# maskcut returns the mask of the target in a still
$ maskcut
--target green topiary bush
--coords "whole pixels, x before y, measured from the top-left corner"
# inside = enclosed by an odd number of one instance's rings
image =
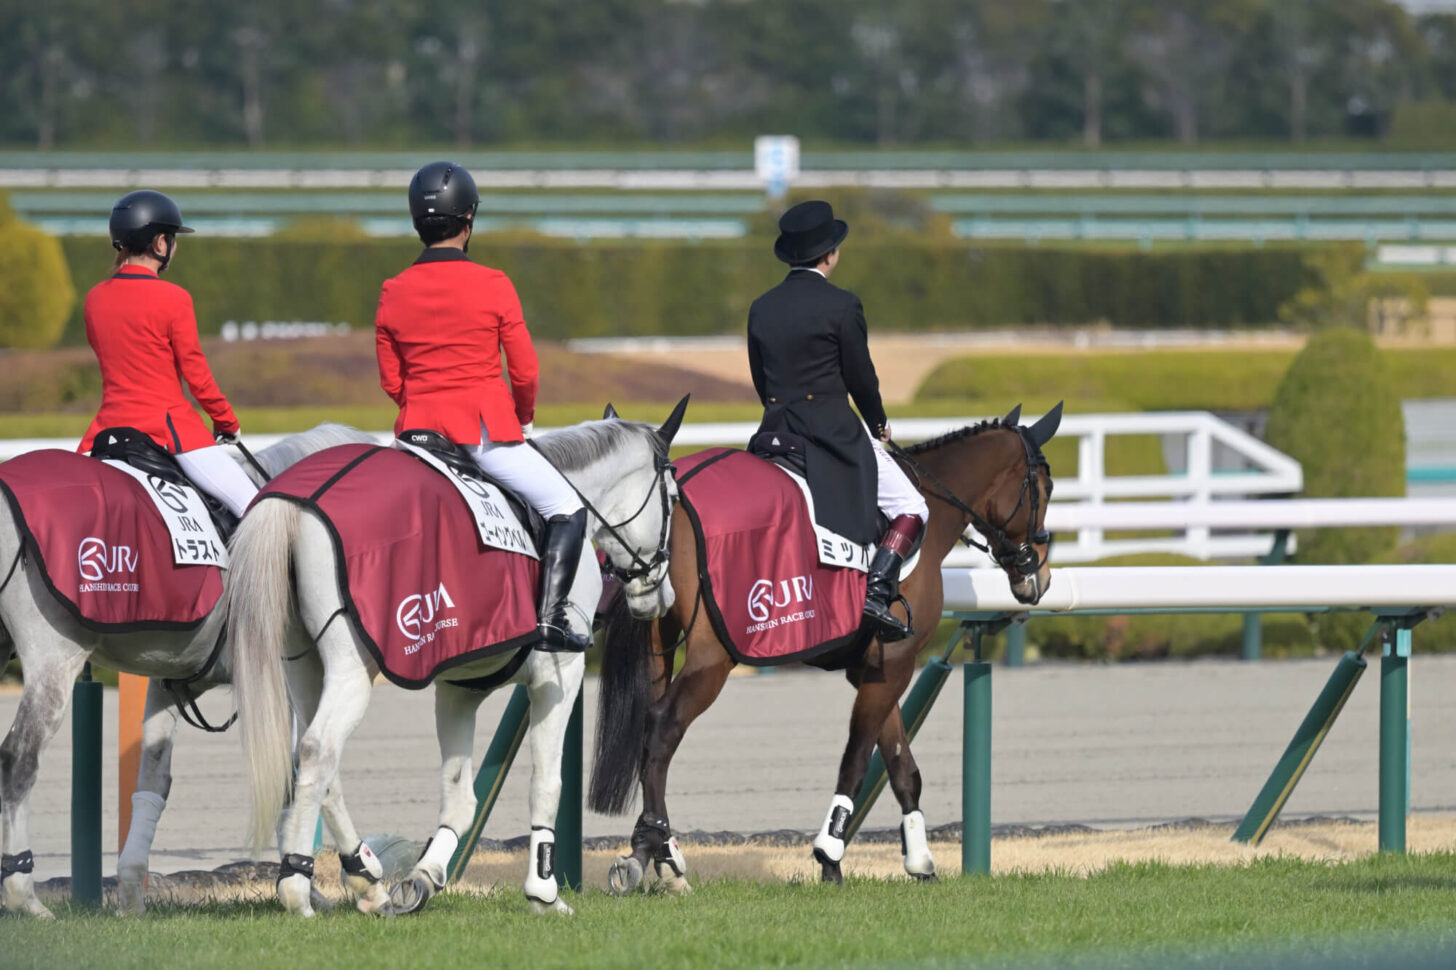
[[[1369,336],[1350,328],[1336,328],[1315,334],[1291,365],[1277,389],[1266,433],[1267,443],[1302,462],[1304,474],[1304,495],[1311,497],[1363,497],[1405,495],[1405,444],[1401,403],[1380,354]],[[1343,528],[1300,532],[1298,561],[1309,563],[1363,563],[1393,547],[1398,533],[1394,528],[1368,529]]]
[[[64,252],[58,240],[38,229],[16,219],[4,196],[0,195],[0,256],[0,348],[43,348],[53,346],[61,337],[76,301],[76,294]]]

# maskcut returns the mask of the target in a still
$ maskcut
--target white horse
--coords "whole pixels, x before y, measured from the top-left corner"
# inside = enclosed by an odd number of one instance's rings
[[[0,907],[48,919],[52,914],[35,896],[29,851],[28,804],[43,749],[61,725],[72,698],[71,686],[89,658],[109,668],[151,678],[146,699],[142,754],[130,832],[118,861],[119,908],[124,912],[143,911],[142,886],[155,829],[171,787],[171,754],[182,702],[190,703],[215,686],[228,684],[232,670],[226,654],[216,652],[223,612],[216,608],[195,631],[100,634],[84,627],[47,588],[38,565],[23,554],[22,533],[8,503],[0,502],[0,570],[16,566],[0,593],[0,668],[13,651],[19,656],[25,683],[18,713],[0,749],[0,815],[3,819],[3,874],[0,878]],[[270,475],[323,448],[373,439],[351,428],[325,424],[260,451],[255,457]],[[333,791],[329,803],[330,824],[341,845],[354,844],[343,837],[352,832],[338,791]],[[262,477],[245,465],[256,481]]]
[[[256,505],[233,539],[227,609],[242,738],[251,774],[254,847],[265,845],[277,826],[283,865],[276,892],[289,913],[311,917],[312,850],[319,805],[335,785],[342,748],[365,714],[378,667],[349,622],[328,622],[343,609],[334,548],[325,525],[312,511],[277,499]],[[658,617],[671,605],[665,580],[667,530],[676,488],[666,456],[687,404],[685,397],[662,428],[620,420],[609,407],[609,418],[538,436],[534,442],[588,503],[589,533],[627,587],[629,605],[638,617]],[[561,789],[560,766],[567,722],[585,672],[582,654],[533,652],[508,682],[525,683],[529,696],[533,770],[530,790],[531,854],[524,889],[534,911],[572,913],[559,896],[553,868],[555,822]],[[447,866],[475,814],[472,760],[476,714],[485,694],[441,679],[436,681],[436,727],[442,762],[442,802],[437,831],[409,876],[386,893],[379,883],[357,902],[360,910],[396,914],[416,911],[445,884]],[[601,590],[601,576],[595,568],[581,570],[570,595],[574,610],[589,629]],[[480,678],[502,670],[509,654],[450,669],[449,680]],[[291,757],[289,699],[305,728],[298,744],[296,777]]]

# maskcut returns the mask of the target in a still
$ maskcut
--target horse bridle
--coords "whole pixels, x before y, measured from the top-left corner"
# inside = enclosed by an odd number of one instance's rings
[[[665,455],[654,455],[654,480],[636,511],[621,522],[613,524],[568,480],[569,484],[586,509],[631,557],[631,566],[625,569],[618,566],[607,556],[605,569],[624,585],[649,575],[658,566],[668,560],[668,540],[672,503],[668,481],[670,475],[675,475],[675,467]],[[656,552],[649,558],[643,558],[618,530],[624,529],[644,513],[654,495],[654,491],[660,496],[662,508],[662,521]],[[667,577],[665,572],[646,593],[650,593],[660,587]],[[538,447],[531,441],[532,447]]]
[[[906,463],[917,478],[934,486],[926,493],[961,511],[987,542],[981,543],[963,533],[959,538],[963,544],[983,551],[1004,570],[1026,576],[1038,573],[1047,560],[1034,546],[1041,545],[1049,549],[1050,533],[1044,529],[1031,533],[1020,543],[1015,543],[1007,532],[1007,528],[1030,498],[1027,523],[1035,523],[1040,510],[1041,496],[1037,481],[1039,470],[1047,464],[1024,426],[1014,427],[1023,446],[1026,469],[1015,506],[999,525],[991,522],[958,497],[951,488],[921,465],[904,449],[893,442],[887,442],[888,450],[898,459]]]

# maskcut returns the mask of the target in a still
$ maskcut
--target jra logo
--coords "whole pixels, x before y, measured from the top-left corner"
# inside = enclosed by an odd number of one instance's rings
[[[807,576],[797,576],[787,580],[780,580],[776,585],[772,580],[760,579],[754,584],[749,593],[747,600],[748,613],[751,620],[760,623],[767,622],[773,609],[782,609],[794,603],[800,604],[813,601],[812,578]]]
[[[436,590],[422,594],[414,594],[401,601],[396,610],[396,621],[398,629],[408,638],[417,641],[429,635],[446,622],[442,620],[432,628],[427,628],[445,608],[453,609],[455,605],[442,582]]]
[[[115,545],[108,547],[105,541],[96,537],[86,537],[80,544],[78,551],[78,565],[81,578],[89,582],[100,582],[106,575],[122,573],[133,573],[139,561],[138,552],[127,545]]]

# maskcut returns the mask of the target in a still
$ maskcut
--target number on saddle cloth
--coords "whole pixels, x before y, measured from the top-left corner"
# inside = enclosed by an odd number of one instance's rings
[[[101,430],[94,439],[91,457],[122,463],[165,482],[190,488],[201,498],[221,538],[226,541],[238,525],[239,519],[218,500],[192,483],[171,453],[155,443],[150,436],[136,429],[125,427],[118,427]]]
[[[499,489],[519,521],[527,530],[539,555],[544,531],[544,520],[538,512],[511,490],[485,473],[464,447],[453,442],[443,435],[432,430],[406,430],[398,435],[397,439],[408,445],[427,451],[448,466],[461,477],[486,482]]]

